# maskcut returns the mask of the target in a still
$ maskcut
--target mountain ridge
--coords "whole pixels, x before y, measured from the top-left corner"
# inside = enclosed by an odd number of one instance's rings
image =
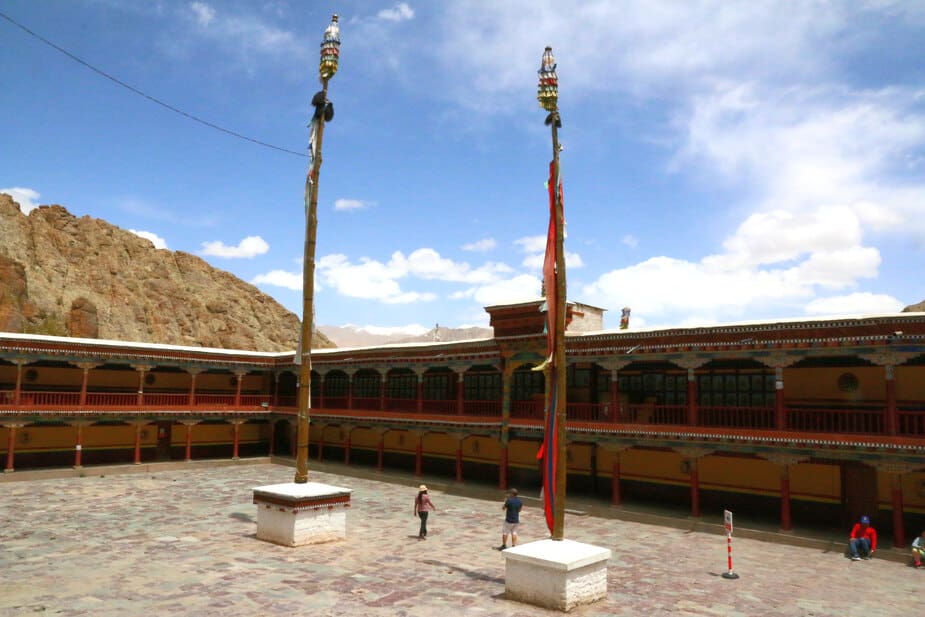
[[[60,205],[42,205],[25,214],[11,196],[0,192],[0,331],[258,351],[293,351],[298,346],[300,318],[259,289],[189,253],[156,248],[149,240],[102,220],[84,216],[79,218]],[[312,339],[314,348],[334,347],[328,339],[316,332]]]

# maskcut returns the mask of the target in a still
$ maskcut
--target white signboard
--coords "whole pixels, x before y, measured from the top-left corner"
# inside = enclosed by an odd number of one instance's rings
[[[726,533],[730,535],[733,533],[733,512],[726,510],[724,510],[724,525]]]

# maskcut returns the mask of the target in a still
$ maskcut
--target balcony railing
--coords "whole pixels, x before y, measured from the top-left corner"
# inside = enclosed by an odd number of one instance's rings
[[[270,409],[280,412],[294,412],[298,397],[291,395],[273,397],[268,394],[196,393],[191,406],[189,393],[85,392],[82,405],[80,391],[21,391],[18,406],[14,390],[0,390],[0,411],[13,411],[18,413],[84,411],[126,412],[155,410],[184,411],[239,411]],[[890,428],[885,403],[873,401],[851,407],[839,407],[831,401],[804,401],[791,401],[784,411],[784,429],[791,432],[884,435]],[[624,404],[617,410],[609,403],[585,403],[569,402],[566,410],[568,421],[600,423],[614,426],[640,424],[662,426],[688,426],[689,412],[687,405]],[[741,429],[774,430],[778,419],[774,408],[739,406],[698,406],[696,410],[697,426],[715,429]],[[419,411],[418,400],[411,398],[353,397],[350,411],[359,415],[371,411],[400,415],[414,415]],[[925,401],[897,401],[894,432],[899,436],[925,438]],[[462,417],[500,418],[502,405],[500,400],[462,400]],[[543,420],[545,400],[535,399],[511,401],[511,419]],[[459,416],[459,400],[422,400],[419,408],[426,414]],[[324,410],[346,410],[347,397],[325,397]],[[317,405],[321,398],[312,401]]]
[[[856,434],[879,434],[884,432],[884,414],[883,410],[817,409],[800,408],[788,410],[788,429],[796,431]]]

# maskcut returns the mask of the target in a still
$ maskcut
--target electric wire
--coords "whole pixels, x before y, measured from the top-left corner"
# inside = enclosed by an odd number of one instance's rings
[[[78,63],[120,86],[165,108],[198,123],[240,139],[265,147],[301,157],[307,158],[307,154],[277,146],[250,137],[218,125],[186,112],[138,89],[105,72],[26,27],[1,11],[0,16],[26,33]]]

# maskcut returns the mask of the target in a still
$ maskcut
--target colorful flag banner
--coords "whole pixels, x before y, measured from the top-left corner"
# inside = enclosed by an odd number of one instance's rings
[[[558,445],[556,419],[557,400],[559,387],[555,353],[557,342],[557,330],[556,326],[559,308],[557,278],[557,264],[558,248],[556,209],[556,191],[558,186],[558,197],[561,204],[563,197],[561,181],[556,175],[555,161],[550,163],[548,188],[550,213],[545,256],[543,266],[543,285],[545,290],[547,349],[547,358],[537,370],[544,370],[547,386],[547,395],[545,417],[545,435],[536,458],[542,461],[543,477],[543,495],[545,516],[548,528],[553,534],[556,497],[556,483],[558,460]]]

